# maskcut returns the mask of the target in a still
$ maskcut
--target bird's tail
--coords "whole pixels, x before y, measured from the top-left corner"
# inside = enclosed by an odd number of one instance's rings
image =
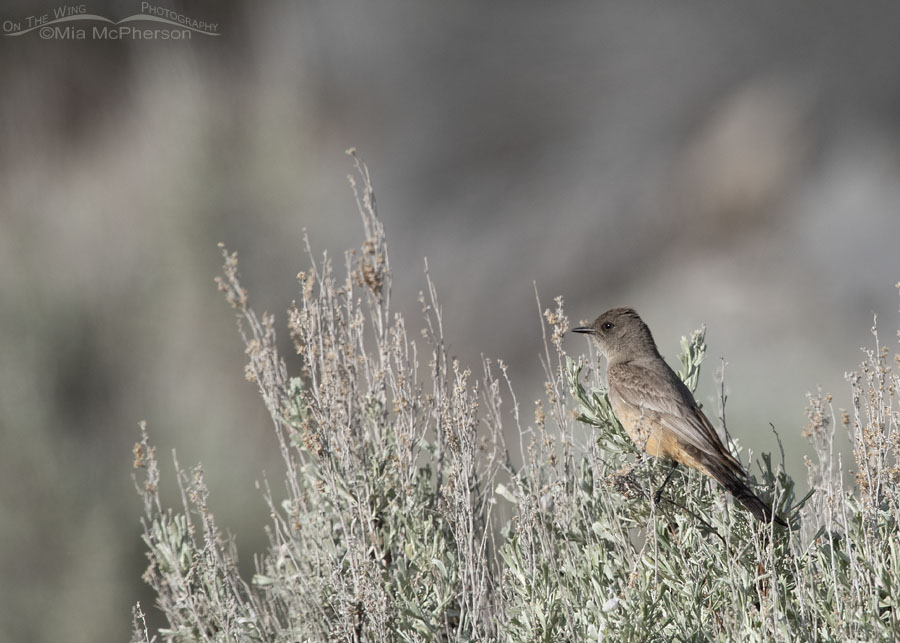
[[[758,497],[741,477],[730,470],[723,467],[717,467],[710,470],[711,475],[731,493],[737,501],[741,503],[754,517],[763,522],[768,523],[774,520],[776,524],[786,527],[787,523],[776,515],[774,515],[771,507]]]

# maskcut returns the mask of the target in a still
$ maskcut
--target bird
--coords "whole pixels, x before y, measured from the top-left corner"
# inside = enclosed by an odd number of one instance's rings
[[[758,520],[788,526],[748,487],[746,470],[729,451],[687,387],[661,356],[649,328],[633,308],[613,308],[600,315],[590,325],[573,328],[572,332],[589,334],[607,360],[607,378],[609,401],[614,414],[635,444],[649,455],[674,461],[667,482],[679,464],[698,470],[718,482]],[[656,496],[658,501],[662,486]]]

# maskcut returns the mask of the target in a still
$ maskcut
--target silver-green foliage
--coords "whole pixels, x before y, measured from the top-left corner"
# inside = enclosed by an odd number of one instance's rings
[[[214,523],[201,470],[177,471],[183,504],[178,510],[161,506],[159,467],[145,428],[135,450],[138,490],[144,501],[144,535],[150,563],[144,578],[155,590],[168,626],[152,634],[138,605],[133,641],[520,641],[647,640],[796,641],[892,640],[898,638],[900,471],[900,380],[883,346],[868,352],[861,371],[849,376],[854,405],[836,421],[829,396],[810,396],[807,433],[816,454],[807,464],[811,494],[798,502],[793,480],[765,453],[756,467],[756,488],[792,526],[788,530],[756,522],[716,484],[695,471],[677,470],[657,502],[655,496],[669,466],[639,453],[615,418],[593,361],[572,360],[562,348],[568,324],[561,300],[544,314],[546,391],[527,421],[512,391],[505,365],[484,360],[477,376],[447,355],[440,310],[431,280],[420,299],[425,323],[419,340],[390,306],[390,264],[367,169],[354,158],[358,177],[352,180],[365,231],[363,247],[345,255],[345,272],[340,278],[327,256],[299,275],[299,297],[289,312],[289,331],[303,368],[291,375],[277,350],[273,316],[255,314],[239,281],[236,256],[226,253],[221,289],[236,310],[249,361],[245,375],[258,386],[279,442],[285,472],[274,490],[266,480],[260,487],[271,512],[268,550],[255,557],[256,574],[247,582],[239,575],[235,549]],[[680,376],[695,390],[706,349],[703,330],[683,339]],[[832,449],[836,424],[844,425],[854,446],[853,481],[844,487],[843,465]],[[503,433],[518,447],[510,457]]]

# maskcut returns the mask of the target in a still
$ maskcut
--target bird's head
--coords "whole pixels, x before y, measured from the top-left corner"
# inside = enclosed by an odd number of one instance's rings
[[[598,316],[590,325],[573,328],[571,331],[590,335],[595,341],[600,350],[610,363],[628,361],[646,355],[659,355],[648,327],[632,308],[613,308]]]

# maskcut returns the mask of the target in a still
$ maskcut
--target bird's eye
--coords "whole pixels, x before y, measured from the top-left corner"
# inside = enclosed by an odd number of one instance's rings
[[[607,331],[612,329],[614,326],[614,324],[610,322],[606,322],[602,324],[602,329]]]

